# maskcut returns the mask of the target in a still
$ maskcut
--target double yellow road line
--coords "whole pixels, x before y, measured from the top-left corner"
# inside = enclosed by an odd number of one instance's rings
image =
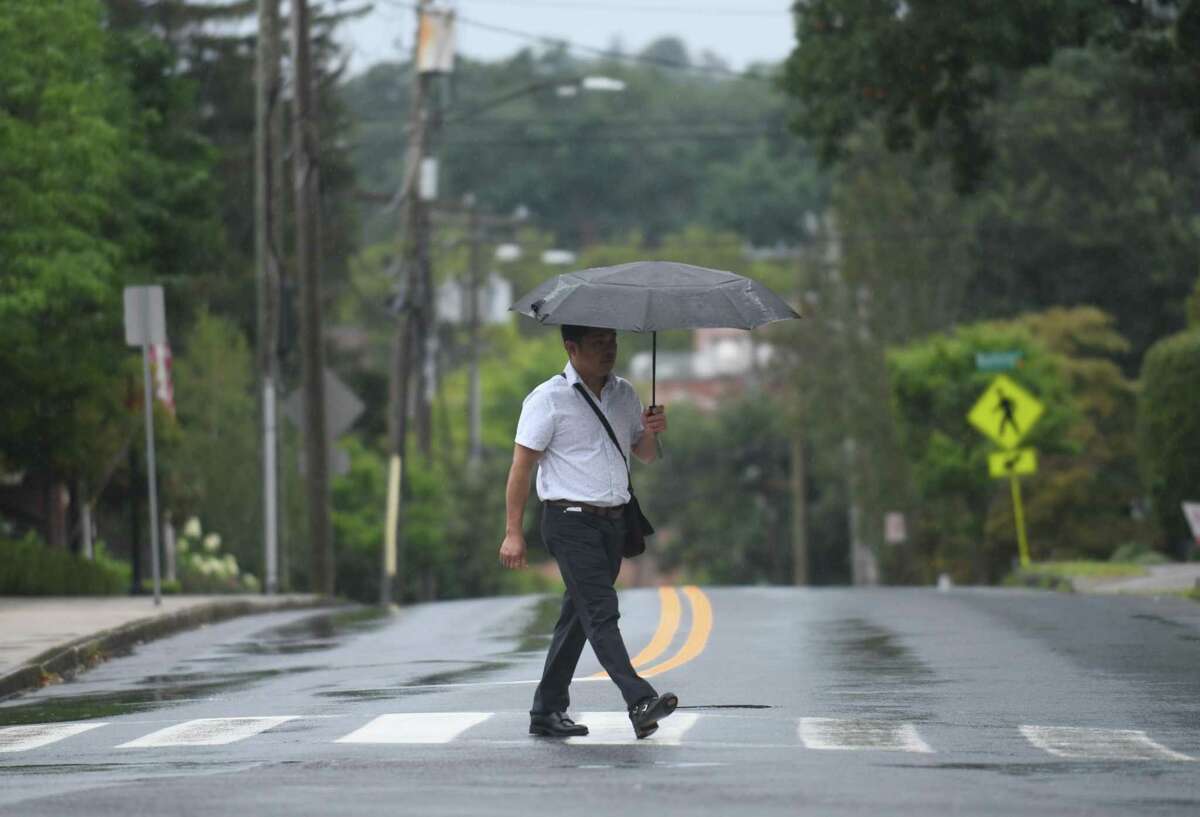
[[[697,586],[684,586],[681,591],[687,598],[691,611],[690,630],[683,644],[675,654],[658,663],[654,663],[668,650],[674,640],[682,619],[682,605],[678,589],[671,587],[659,587],[660,615],[658,625],[650,641],[631,661],[642,677],[651,677],[676,668],[696,658],[705,649],[713,624],[712,606],[707,597]],[[598,672],[592,678],[607,678],[606,672]]]

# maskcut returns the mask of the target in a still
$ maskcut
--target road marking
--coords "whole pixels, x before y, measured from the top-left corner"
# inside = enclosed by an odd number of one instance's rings
[[[1034,746],[1058,757],[1082,760],[1157,760],[1190,761],[1196,759],[1172,750],[1152,740],[1144,731],[1070,727],[1054,727],[1022,725],[1019,730]]]
[[[640,672],[642,676],[648,678],[667,672],[689,662],[702,653],[705,648],[712,629],[713,621],[712,607],[707,597],[697,586],[688,586],[682,589],[688,598],[691,609],[691,628],[687,639],[681,648],[675,655],[663,662]]]
[[[410,713],[381,715],[359,729],[337,740],[338,743],[398,744],[438,744],[450,742],[469,729],[491,719],[495,713],[475,712],[438,712],[434,713]]]
[[[0,727],[0,752],[21,752],[51,744],[72,736],[106,725],[108,722],[82,722],[26,725]]]
[[[264,732],[291,720],[295,720],[299,716],[275,716],[271,717],[246,717],[208,718],[191,720],[153,732],[140,738],[119,745],[115,748],[135,748],[181,746],[205,746],[230,744]]]
[[[627,712],[583,712],[576,721],[589,727],[589,736],[570,738],[565,742],[572,743],[599,745],[620,744],[665,745],[679,745],[681,739],[696,723],[700,716],[694,713],[676,713],[660,722],[659,728],[651,737],[641,740],[637,739]]]
[[[631,660],[633,667],[639,668],[655,660],[668,649],[676,634],[682,617],[682,605],[675,587],[659,587],[660,613],[659,622],[650,642]],[[601,671],[589,677],[591,679],[604,679],[608,677],[607,672]]]
[[[933,753],[933,749],[926,744],[912,724],[877,720],[819,718],[801,718],[798,727],[798,734],[803,744],[809,749],[832,750],[902,751],[921,753]]]

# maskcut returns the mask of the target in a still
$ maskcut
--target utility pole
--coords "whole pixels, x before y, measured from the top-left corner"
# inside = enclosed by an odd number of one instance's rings
[[[790,458],[790,490],[792,497],[792,529],[791,533],[793,570],[792,574],[793,586],[806,586],[809,582],[808,563],[807,516],[807,485],[805,467],[802,423],[797,419],[792,423]]]
[[[468,403],[469,438],[468,447],[468,470],[473,475],[477,475],[482,456],[481,427],[481,397],[479,345],[480,341],[480,289],[483,270],[483,231],[478,205],[473,196],[468,202],[469,210],[468,228],[470,245],[467,299],[469,380]]]
[[[277,426],[279,299],[282,272],[280,259],[282,215],[280,179],[282,175],[282,108],[281,104],[279,0],[258,0],[258,35],[256,61],[255,199],[258,368],[261,380],[264,565],[264,590],[268,595],[279,589]]]
[[[452,15],[446,12],[433,14],[431,0],[419,0],[416,9],[416,33],[411,63],[411,97],[403,181],[399,197],[402,205],[401,230],[398,242],[401,260],[400,271],[404,278],[402,309],[393,341],[389,391],[389,475],[380,595],[381,604],[390,604],[395,593],[395,580],[404,571],[403,510],[410,394],[415,398],[419,445],[426,458],[432,455],[431,410],[432,373],[430,369],[434,324],[431,261],[431,223],[429,203],[436,195],[436,167],[428,161],[435,123],[431,98],[434,75],[448,70],[453,58]]]
[[[312,74],[308,0],[291,0],[291,22],[294,81],[293,142],[292,147],[295,209],[296,260],[300,289],[300,322],[306,478],[306,497],[309,515],[311,558],[311,588],[313,592],[332,596],[334,589],[333,554],[328,467],[327,427],[324,388],[324,356],[322,322],[320,265],[322,241],[319,202],[320,182],[315,87]]]

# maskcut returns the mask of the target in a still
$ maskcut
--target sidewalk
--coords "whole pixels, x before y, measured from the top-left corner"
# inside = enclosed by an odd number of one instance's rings
[[[1200,585],[1200,562],[1189,562],[1147,566],[1147,575],[1112,579],[1086,578],[1079,577],[1071,579],[1077,592],[1104,594],[1143,594],[1176,593],[1197,589]]]
[[[270,595],[163,596],[161,607],[155,607],[152,597],[0,597],[0,698],[60,680],[107,658],[111,654],[142,642],[205,624],[247,614],[332,605],[334,601],[313,594]]]

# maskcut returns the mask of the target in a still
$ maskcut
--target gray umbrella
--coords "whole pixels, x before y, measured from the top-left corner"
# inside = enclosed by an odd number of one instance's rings
[[[716,327],[751,329],[771,322],[802,317],[778,296],[758,282],[735,273],[668,261],[640,261],[562,274],[546,281],[512,305],[512,310],[551,325],[571,324],[652,333],[652,402],[653,406],[657,330]]]

